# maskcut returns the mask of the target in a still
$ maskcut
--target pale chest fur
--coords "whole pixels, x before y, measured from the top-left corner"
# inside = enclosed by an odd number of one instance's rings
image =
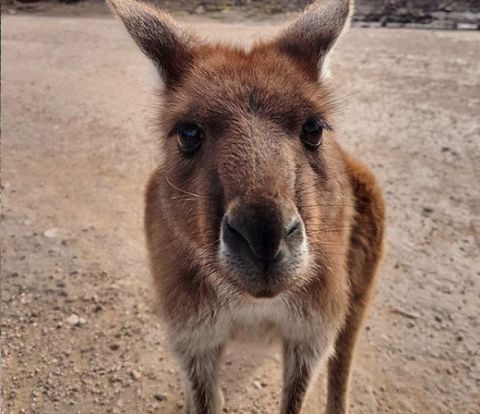
[[[200,319],[194,317],[181,329],[175,328],[174,341],[180,341],[194,352],[222,345],[231,341],[263,345],[270,345],[285,339],[300,343],[316,343],[322,353],[329,353],[338,331],[339,322],[325,317],[319,313],[302,305],[292,303],[280,295],[274,299],[246,300],[233,301],[227,306],[222,307],[207,317]]]

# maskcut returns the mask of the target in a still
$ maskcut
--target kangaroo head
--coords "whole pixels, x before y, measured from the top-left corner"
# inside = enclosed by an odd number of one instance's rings
[[[342,259],[347,231],[345,219],[348,210],[347,177],[341,153],[334,139],[333,128],[334,107],[325,77],[328,55],[349,20],[351,9],[351,0],[323,0],[311,6],[275,38],[254,45],[248,49],[202,42],[187,32],[166,14],[151,6],[132,0],[109,0],[140,48],[155,64],[164,83],[161,119],[161,145],[164,156],[163,179],[159,181],[166,239],[181,246],[181,265],[209,269],[204,275],[216,283],[256,297],[271,297],[291,289],[305,289],[311,279]]]

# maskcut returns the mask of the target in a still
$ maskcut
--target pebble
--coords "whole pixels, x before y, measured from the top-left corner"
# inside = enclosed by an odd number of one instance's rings
[[[154,393],[154,398],[158,401],[165,401],[167,399],[167,395],[162,393],[156,393],[155,395]]]
[[[44,236],[48,238],[62,238],[66,236],[66,231],[60,228],[58,228],[54,227],[47,230],[43,233]]]
[[[141,375],[138,371],[132,370],[129,373],[131,378],[136,381],[137,380],[139,379]]]
[[[252,382],[252,384],[255,388],[259,390],[262,389],[262,385],[261,385],[260,381],[256,380]]]
[[[80,326],[85,324],[86,323],[86,319],[75,314],[71,314],[66,320],[66,322],[74,326]]]
[[[74,314],[72,314],[67,318],[66,322],[72,325],[77,325],[79,323],[79,319],[78,315]]]

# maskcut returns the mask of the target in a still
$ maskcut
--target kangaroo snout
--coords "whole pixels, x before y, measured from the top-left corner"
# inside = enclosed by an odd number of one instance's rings
[[[293,258],[301,256],[304,252],[305,238],[304,225],[293,204],[268,197],[260,197],[255,199],[241,198],[236,199],[227,210],[223,218],[221,228],[221,254],[227,259],[227,263],[234,266],[236,271],[248,273],[248,277],[252,277],[252,273],[257,274],[257,278],[269,283],[273,279],[281,277],[281,269],[291,263]]]
[[[244,202],[238,202],[235,205],[224,218],[224,224],[222,227],[222,236],[229,249],[235,254],[241,254],[243,250],[248,251],[252,256],[265,263],[271,262],[279,256],[283,237],[283,222],[280,209],[272,200],[265,200],[262,202],[248,204]]]

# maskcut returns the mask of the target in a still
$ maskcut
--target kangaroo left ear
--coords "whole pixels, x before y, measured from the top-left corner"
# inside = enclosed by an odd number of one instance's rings
[[[167,87],[174,87],[190,68],[194,58],[193,47],[196,40],[188,33],[166,13],[152,5],[137,0],[107,0],[108,5],[122,20],[130,34],[144,53],[151,59],[158,69]]]
[[[348,28],[353,10],[353,0],[320,0],[310,6],[280,34],[273,44],[279,51],[288,55],[303,67],[309,77],[316,80],[320,77],[325,76],[328,72],[327,58],[329,53],[332,49],[343,31]]]

